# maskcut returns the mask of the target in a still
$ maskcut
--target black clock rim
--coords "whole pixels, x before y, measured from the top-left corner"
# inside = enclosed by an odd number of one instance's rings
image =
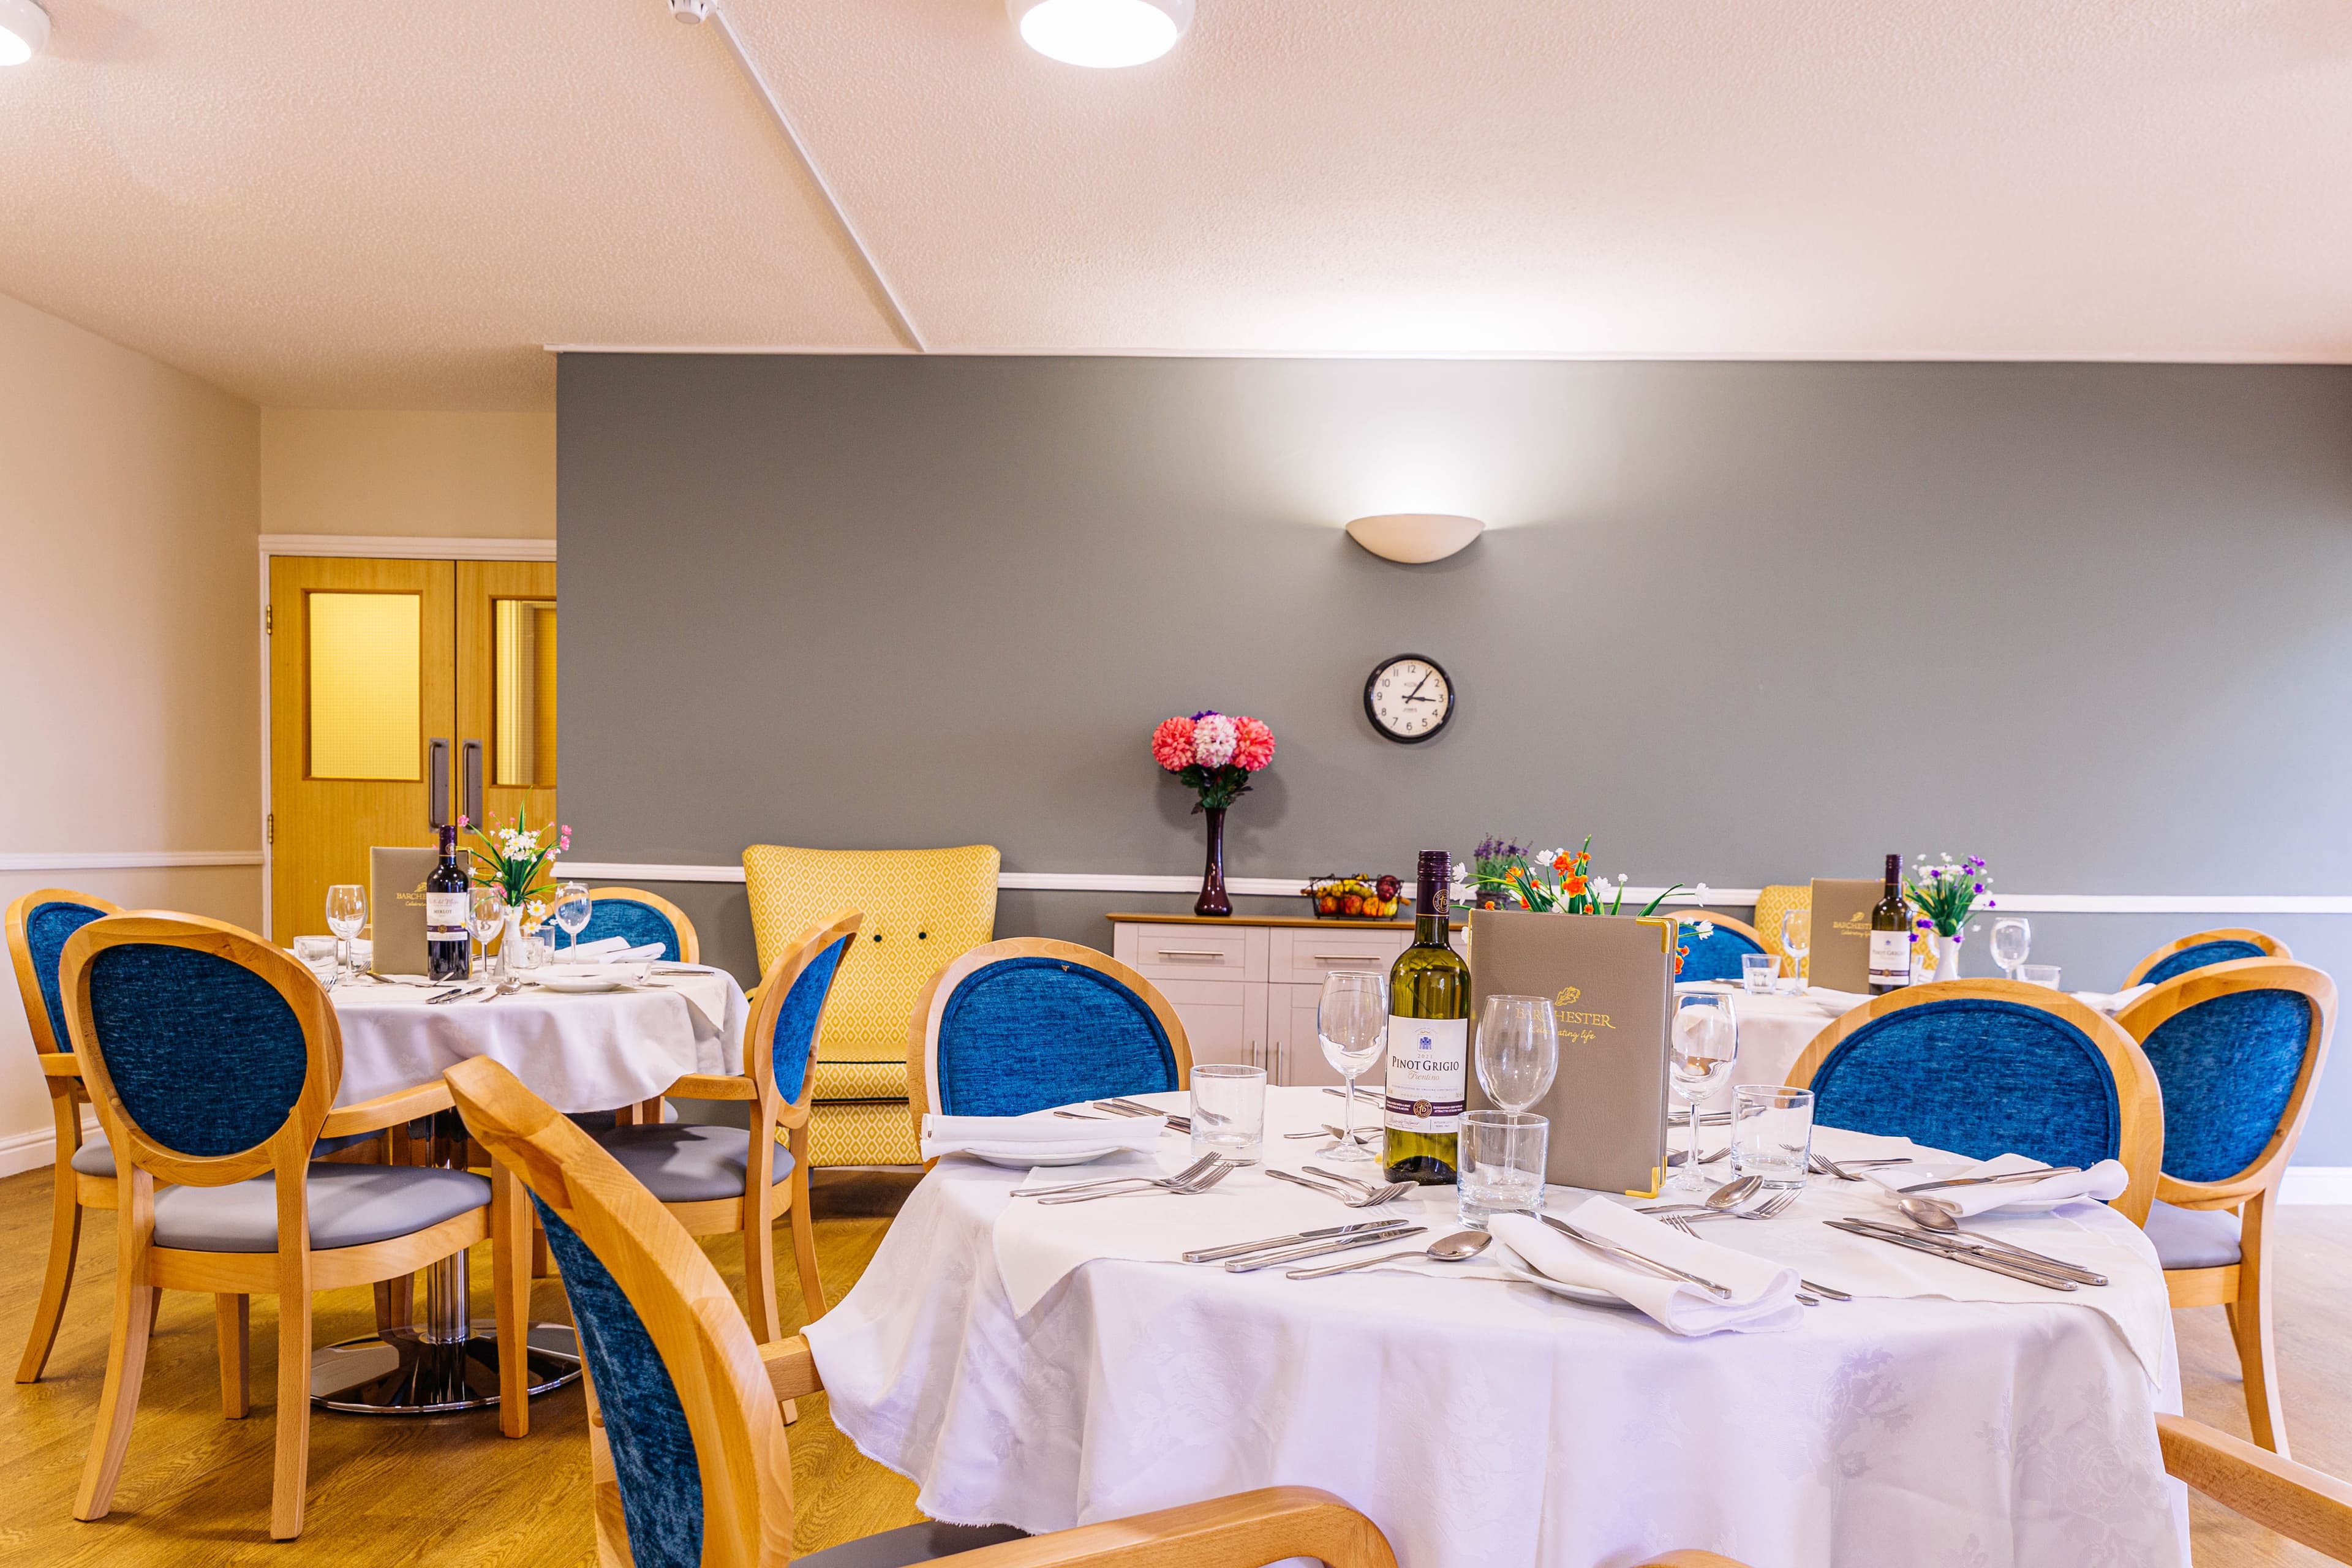
[[[1362,700],[1367,718],[1377,734],[1393,743],[1412,745],[1423,743],[1437,737],[1449,726],[1456,707],[1456,689],[1449,672],[1434,658],[1423,654],[1407,652],[1387,658],[1375,665],[1365,682]],[[1374,706],[1373,692],[1381,674],[1396,664],[1410,660],[1425,663],[1445,681],[1448,693],[1446,711],[1438,723],[1426,732],[1412,736],[1399,735],[1382,723]]]

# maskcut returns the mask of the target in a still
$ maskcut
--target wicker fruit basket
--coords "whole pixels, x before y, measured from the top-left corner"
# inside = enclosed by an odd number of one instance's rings
[[[1402,884],[1397,877],[1363,874],[1322,875],[1311,879],[1302,892],[1310,901],[1318,918],[1338,920],[1392,921],[1412,900],[1402,897]]]

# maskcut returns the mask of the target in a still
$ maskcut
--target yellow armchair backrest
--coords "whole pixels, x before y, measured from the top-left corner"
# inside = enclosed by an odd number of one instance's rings
[[[990,846],[911,850],[821,850],[757,844],[742,853],[749,901],[762,970],[801,932],[840,909],[856,909],[865,916],[851,955],[844,955],[815,1051],[822,1060],[905,1060],[909,1017],[923,986],[944,966],[992,938],[1001,853]]]
[[[1766,951],[1782,961],[1783,971],[1788,967],[1788,956],[1782,949],[1780,931],[1783,914],[1790,909],[1810,909],[1811,890],[1809,885],[1768,885],[1760,889],[1755,908],[1753,926]]]

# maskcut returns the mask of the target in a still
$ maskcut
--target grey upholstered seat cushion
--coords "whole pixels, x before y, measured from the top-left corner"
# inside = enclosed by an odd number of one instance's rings
[[[2240,1222],[2238,1215],[2226,1210],[2189,1210],[2159,1202],[2153,1205],[2144,1230],[2167,1269],[2201,1268],[2236,1265],[2242,1261]]]
[[[746,1184],[750,1135],[745,1129],[721,1125],[678,1123],[653,1126],[615,1128],[594,1135],[597,1142],[658,1199],[666,1203],[700,1202],[742,1196]],[[782,1183],[792,1170],[792,1155],[780,1146],[774,1155],[772,1182]]]
[[[69,1164],[79,1173],[102,1179],[111,1179],[118,1173],[113,1156],[103,1133],[91,1132],[71,1158]],[[381,1131],[318,1140],[313,1152],[316,1156],[332,1153],[355,1145],[382,1138],[384,1134]]]
[[[308,1196],[311,1247],[331,1250],[407,1236],[488,1204],[491,1191],[488,1180],[466,1172],[399,1166],[315,1163],[309,1168]],[[155,1196],[155,1246],[167,1248],[227,1252],[266,1252],[277,1249],[275,1177],[263,1177],[219,1187],[161,1186]]]
[[[926,1521],[844,1543],[793,1560],[798,1568],[907,1568],[981,1547],[1026,1538],[1024,1532],[1008,1526],[962,1526]]]

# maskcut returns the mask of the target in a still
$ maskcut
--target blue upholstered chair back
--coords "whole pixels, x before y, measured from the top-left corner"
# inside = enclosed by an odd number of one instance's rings
[[[2314,1005],[2307,996],[2288,989],[2261,989],[2224,994],[2182,1010],[2156,1026],[2142,1044],[2163,1089],[2166,1127],[2164,1174],[2187,1182],[2217,1183],[2234,1177],[2256,1163],[2285,1115],[2307,1049],[2314,1047]]]
[[[1678,925],[1678,945],[1686,950],[1682,965],[1675,976],[1676,982],[1723,981],[1738,982],[1742,977],[1741,959],[1747,954],[1765,952],[1761,944],[1726,925],[1709,921],[1710,934],[1702,937],[1696,922],[1684,921]]]
[[[60,957],[67,940],[82,926],[104,916],[107,911],[97,907],[64,900],[48,900],[32,907],[25,917],[26,937],[41,998],[57,1052],[70,1052],[72,1047],[59,982]]]
[[[304,1087],[310,1061],[302,1027],[292,1009],[267,979],[225,958],[194,949],[160,943],[134,942],[102,948],[89,962],[90,1020],[108,1076],[131,1119],[152,1141],[178,1154],[209,1158],[238,1153],[265,1142],[285,1123]]]
[[[2122,1124],[2117,1086],[2097,1043],[2063,1016],[2021,1004],[1987,997],[1921,1002],[1865,1021],[1834,1048],[1812,1076],[1817,1121],[1826,1126],[1895,1136],[1981,1159],[2013,1152],[2056,1164],[2088,1165],[2121,1154]]]
[[[2199,943],[2170,954],[2155,964],[2141,977],[2140,984],[2156,984],[2203,967],[2225,962],[2271,956],[2266,950],[2254,942],[2238,938],[2227,938]]]
[[[855,934],[841,937],[810,961],[794,981],[780,1010],[772,1044],[774,1075],[779,1095],[786,1103],[797,1100],[803,1088],[818,1026],[839,965]]]
[[[677,928],[666,913],[652,905],[625,898],[600,898],[593,900],[589,922],[579,934],[579,942],[593,942],[613,937],[623,937],[632,947],[658,942],[662,944],[661,959],[667,962],[679,962],[684,954]]]
[[[637,1568],[700,1568],[705,1507],[694,1439],[677,1391],[644,1322],[614,1278],[583,1239],[534,1193],[532,1196],[561,1276],[601,1409],[626,1527],[630,1554]]]
[[[1173,1090],[1180,1086],[1177,1060],[1165,1030],[1149,1004],[1114,976],[1076,963],[1045,956],[1018,956],[986,963],[961,979],[942,1009],[937,1039],[938,1110],[957,1115],[1016,1115],[1087,1099]]]

